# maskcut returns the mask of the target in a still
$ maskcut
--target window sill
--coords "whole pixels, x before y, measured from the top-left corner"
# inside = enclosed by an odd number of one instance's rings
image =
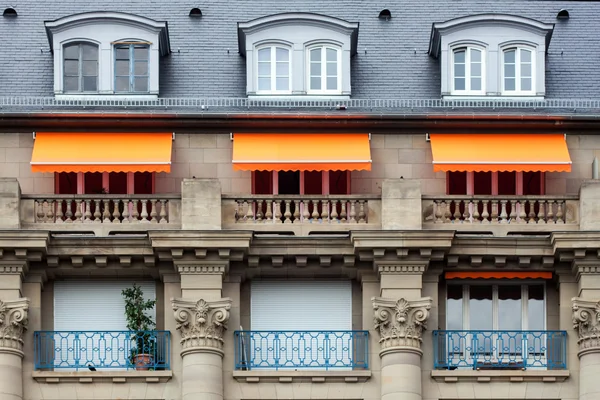
[[[298,101],[329,101],[327,100],[337,101],[350,100],[350,95],[281,95],[265,94],[263,95],[253,94],[248,96],[248,100],[269,100]]]
[[[481,383],[505,381],[512,382],[561,382],[567,379],[570,375],[569,370],[528,370],[524,371],[516,370],[481,370],[477,371],[471,370],[433,370],[431,373],[432,378],[439,382],[453,383],[457,382],[476,381]]]
[[[77,371],[73,372],[59,371],[33,371],[32,376],[38,383],[96,383],[100,382],[127,383],[137,382],[142,383],[164,383],[168,381],[172,378],[172,371]]]
[[[495,101],[493,100],[512,101],[541,101],[545,99],[545,96],[525,95],[521,96],[515,95],[496,95],[492,96],[480,95],[443,95],[442,98],[444,100],[488,100]]]
[[[233,376],[237,381],[250,383],[269,382],[278,382],[282,383],[301,382],[364,382],[370,379],[372,371],[366,370],[325,371],[310,370],[290,371],[262,370],[260,371],[233,371]]]

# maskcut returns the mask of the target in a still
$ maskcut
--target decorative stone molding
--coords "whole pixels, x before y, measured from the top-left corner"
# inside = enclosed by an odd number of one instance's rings
[[[421,345],[422,343],[422,332],[425,329],[432,303],[432,297],[427,297],[411,301],[401,298],[397,300],[387,298],[373,297],[374,317],[375,329],[379,332],[380,338],[379,342],[381,347],[380,356],[384,355],[391,352],[403,351],[414,352],[422,355]]]
[[[178,265],[177,267],[180,274],[224,274],[226,271],[226,265]]]
[[[26,271],[26,270],[25,266],[21,265],[0,265],[0,274],[14,274],[23,275]]]
[[[600,301],[593,301],[580,298],[572,298],[573,322],[574,329],[578,332],[579,356],[592,352],[600,352]]]
[[[224,332],[227,328],[232,300],[229,298],[224,298],[216,301],[208,301],[201,299],[196,301],[183,299],[171,299],[177,325],[177,329],[181,335],[181,343],[183,347],[181,354],[182,357],[188,353],[199,352],[215,352],[223,357]]]
[[[389,264],[377,263],[378,271],[381,274],[423,274],[426,270],[426,264]]]
[[[29,298],[22,298],[17,300],[5,301],[0,300],[0,353],[13,353],[23,358],[23,339],[24,333],[27,329],[28,321]]]

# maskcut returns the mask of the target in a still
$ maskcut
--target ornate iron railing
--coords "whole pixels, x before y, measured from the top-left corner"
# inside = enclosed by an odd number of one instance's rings
[[[170,362],[171,344],[169,331],[35,331],[34,336],[34,364],[36,370],[71,369],[75,370],[86,369],[137,369],[166,370],[170,369]]]
[[[433,332],[434,356],[434,369],[451,369],[468,368],[476,370],[490,369],[523,370],[530,368],[534,368],[559,370],[566,369],[566,355],[567,335],[566,331],[477,331],[439,330]]]
[[[270,369],[301,369],[305,368],[330,369],[368,369],[369,347],[368,341],[369,337],[368,331],[235,331],[235,370]]]

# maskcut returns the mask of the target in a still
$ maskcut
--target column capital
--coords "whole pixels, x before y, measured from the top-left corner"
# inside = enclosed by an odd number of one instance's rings
[[[223,347],[224,343],[223,336],[229,320],[232,301],[230,298],[224,298],[214,301],[207,301],[203,299],[196,300],[171,298],[175,319],[177,323],[176,329],[181,333],[181,343],[183,348],[181,354],[182,357],[189,353],[200,352],[210,352],[224,356]]]
[[[600,352],[600,301],[594,300],[589,300],[576,297],[572,299],[573,321],[573,328],[577,331],[579,348],[578,356],[580,357],[587,353],[596,352]]]
[[[374,297],[372,299],[374,311],[374,316],[375,330],[379,331],[381,348],[380,356],[390,353],[397,352],[412,352],[421,355],[422,334],[428,320],[433,299],[430,297],[426,297],[416,300],[407,300],[403,298],[397,299]]]
[[[0,300],[0,353],[11,353],[23,357],[23,339],[24,333],[27,329],[28,321],[28,317],[29,299],[25,298],[21,298],[16,300],[4,301]]]

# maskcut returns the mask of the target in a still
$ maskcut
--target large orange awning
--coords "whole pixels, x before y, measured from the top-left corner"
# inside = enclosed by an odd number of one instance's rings
[[[448,280],[455,279],[552,279],[552,272],[546,271],[458,271],[454,272],[446,272],[444,277]]]
[[[38,132],[36,134],[31,162],[32,172],[170,172],[172,144],[172,133],[104,133],[92,132],[70,133]]]
[[[335,170],[371,170],[371,163],[369,134],[298,134],[294,133],[272,134],[235,133],[233,141],[233,170],[266,170],[270,171],[279,170],[312,171]]]
[[[433,157],[434,171],[467,171],[471,172],[492,171],[514,171],[571,172],[571,162],[564,134],[430,134]]]

